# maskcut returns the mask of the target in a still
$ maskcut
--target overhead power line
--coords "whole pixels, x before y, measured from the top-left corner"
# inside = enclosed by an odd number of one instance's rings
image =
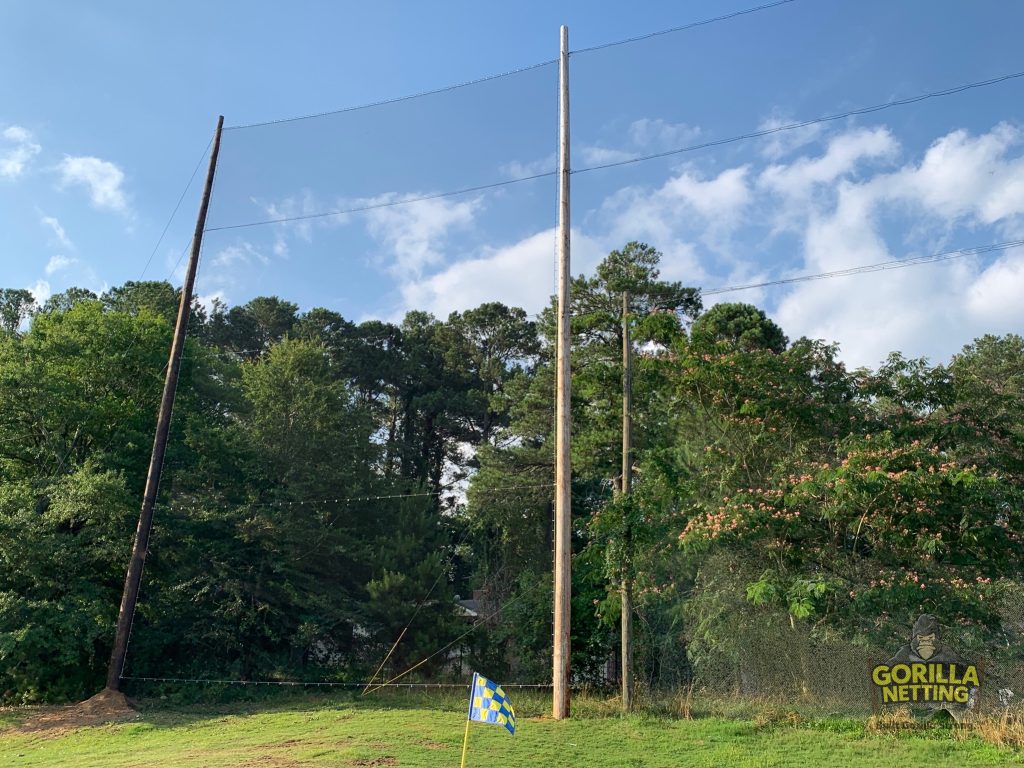
[[[844,269],[756,283],[751,283],[705,290],[700,293],[705,296],[775,286],[895,269],[930,263],[937,263],[961,258],[1006,250],[1010,248],[1024,246],[1024,239],[948,251],[931,255],[893,260]]]
[[[880,111],[959,93],[1004,82],[1013,79],[1024,77],[1024,70],[991,78],[875,105],[849,110],[842,112],[741,134],[736,136],[704,142],[662,152],[576,169],[572,173],[581,173],[617,167],[694,151],[750,139],[758,138],[813,125]]]
[[[612,162],[575,169],[572,173],[577,174],[623,166],[762,137],[813,125],[876,112],[923,101],[957,94],[970,90],[989,86],[1024,77],[1024,70],[901,99],[741,134],[725,138],[703,142],[665,151]],[[473,193],[554,176],[558,173],[553,170],[527,176],[447,191],[392,200],[311,214],[276,218],[210,228],[205,231],[220,231],[308,220],[362,212]]]

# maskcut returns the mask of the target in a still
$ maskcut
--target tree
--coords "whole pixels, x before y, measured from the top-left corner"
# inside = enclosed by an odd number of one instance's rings
[[[244,305],[230,308],[226,313],[221,305],[215,305],[206,334],[211,341],[222,349],[230,351],[242,359],[251,360],[265,353],[272,343],[282,340],[288,335],[297,321],[297,305],[274,296],[254,298]]]
[[[15,289],[5,288],[0,290],[0,330],[11,335],[17,334],[23,322],[30,318],[38,309],[36,302],[30,291],[23,289]]]
[[[721,342],[745,351],[762,349],[781,354],[788,342],[781,328],[768,318],[763,311],[749,304],[733,303],[716,304],[693,323],[692,337],[695,344],[710,345]]]
[[[99,298],[96,293],[87,289],[76,287],[71,287],[64,291],[53,295],[46,301],[41,311],[46,312],[61,312],[69,310],[79,303],[86,301],[95,301]]]
[[[101,296],[101,301],[108,310],[134,315],[144,309],[161,317],[171,326],[175,325],[180,303],[180,292],[167,281],[128,281],[123,285],[112,288]]]

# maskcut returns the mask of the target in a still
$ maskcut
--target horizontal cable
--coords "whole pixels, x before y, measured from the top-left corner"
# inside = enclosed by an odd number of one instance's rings
[[[348,107],[311,114],[231,126],[225,126],[225,131],[260,127],[307,120],[341,114],[413,100],[432,95],[436,95],[546,67],[557,63],[558,59],[552,59],[503,72],[433,89]]]
[[[254,686],[313,686],[359,688],[368,684],[353,682],[310,681],[241,680],[227,679],[150,677],[146,676],[123,676],[119,679],[126,681],[136,681],[170,683],[207,684]],[[468,688],[472,684],[468,681],[464,683],[389,683],[377,685],[375,689],[387,687],[396,688],[414,688],[437,689],[441,688],[460,689]],[[530,688],[540,689],[553,687],[550,683],[529,684],[514,683],[510,684],[502,684],[502,688],[515,688],[519,689]]]
[[[1024,70],[991,78],[875,105],[850,110],[838,113],[750,132],[731,137],[704,142],[662,152],[576,169],[571,172],[576,174],[622,166],[699,150],[766,136],[813,125],[880,111],[899,106],[903,106],[927,100],[956,94],[969,90],[988,86],[1023,77]]]
[[[777,0],[777,1],[759,6],[745,9],[723,15],[689,23],[683,25],[624,39],[596,45],[571,51],[572,55],[592,52],[609,48],[644,41],[656,37],[704,26],[788,4],[796,0]]]
[[[556,176],[557,171],[549,171],[528,176],[437,193],[363,205],[355,207],[310,214],[276,218],[238,224],[206,228],[206,232],[220,231],[307,220],[350,214],[432,200],[477,192],[548,177]]]
[[[403,494],[373,495],[343,498],[331,498],[310,500],[285,501],[252,503],[244,502],[238,503],[234,506],[250,507],[283,507],[328,504],[334,504],[420,497],[433,497],[460,492],[456,489],[448,489],[443,491],[420,492]],[[545,483],[488,488],[487,491],[506,491],[533,488],[553,487],[554,483],[549,482]],[[159,506],[165,507],[171,504],[169,502]]]
[[[702,295],[706,296],[773,286],[783,285],[900,268],[924,264],[942,262],[969,256],[1001,251],[1011,248],[1024,246],[1024,239],[960,249],[924,256],[893,260],[839,270],[768,281],[730,286],[701,291]]]

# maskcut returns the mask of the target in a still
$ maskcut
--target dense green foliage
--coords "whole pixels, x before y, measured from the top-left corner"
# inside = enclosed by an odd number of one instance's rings
[[[917,612],[933,612],[977,652],[1019,664],[1024,616],[1012,616],[1024,574],[1024,340],[1017,336],[979,338],[943,366],[894,355],[876,371],[845,369],[834,345],[786,336],[761,310],[745,304],[720,304],[703,313],[699,291],[659,279],[657,250],[632,242],[573,283],[573,669],[577,680],[602,683],[617,645],[618,585],[626,577],[636,585],[639,678],[648,686],[684,684],[713,663],[732,662],[768,626],[809,638],[879,649],[901,641]],[[534,322],[521,310],[491,303],[441,320],[413,311],[399,324],[349,321],[327,308],[305,310],[276,297],[259,297],[239,307],[194,308],[149,557],[125,675],[165,677],[365,679],[390,652],[383,674],[394,675],[429,657],[416,674],[441,678],[477,662],[501,680],[544,681],[550,674],[554,307]],[[0,291],[0,699],[25,701],[83,696],[101,684],[145,475],[178,296],[167,283],[129,283],[99,296],[74,288],[37,307],[23,291]],[[634,495],[612,497],[621,467],[622,323],[634,342]],[[478,630],[455,604],[455,595],[477,597]],[[752,677],[749,669],[736,674],[742,689]]]

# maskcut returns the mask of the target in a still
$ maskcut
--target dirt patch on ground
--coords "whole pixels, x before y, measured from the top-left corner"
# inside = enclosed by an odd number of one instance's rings
[[[440,742],[434,741],[429,741],[421,743],[425,748],[434,750],[443,749],[447,748],[448,745]]]
[[[120,692],[105,689],[86,701],[74,705],[44,708],[33,712],[19,725],[15,726],[15,730],[25,733],[35,733],[47,735],[58,735],[67,731],[82,727],[99,725],[112,722],[122,722],[134,720],[140,716],[133,702]]]
[[[349,765],[356,766],[396,766],[400,764],[396,758],[388,756],[382,756],[384,757],[372,758],[354,759],[349,762]]]

